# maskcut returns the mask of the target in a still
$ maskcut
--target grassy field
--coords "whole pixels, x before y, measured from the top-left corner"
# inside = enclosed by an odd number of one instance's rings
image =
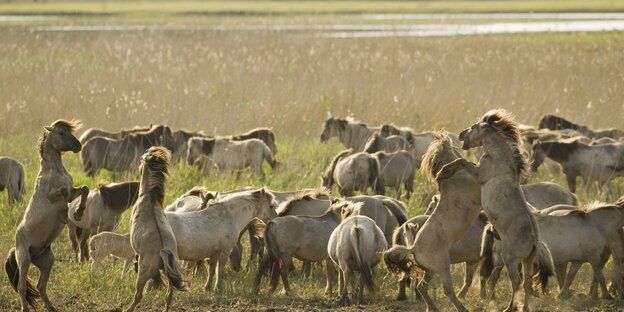
[[[533,124],[545,113],[557,113],[593,127],[624,127],[624,75],[624,36],[617,32],[501,35],[440,38],[323,39],[308,31],[294,32],[159,28],[102,32],[46,32],[28,24],[0,24],[0,154],[18,158],[26,166],[28,198],[39,166],[34,146],[43,126],[58,118],[81,118],[85,126],[111,129],[156,123],[219,134],[229,134],[260,126],[272,126],[278,139],[280,168],[268,174],[266,186],[276,190],[291,190],[318,186],[320,174],[332,156],[343,148],[334,140],[325,145],[318,142],[323,120],[329,115],[352,116],[373,126],[387,121],[421,130],[444,129],[457,131],[468,126],[486,111],[497,106],[511,110],[520,122]],[[207,12],[331,13],[372,12],[503,11],[528,10],[537,11],[618,10],[622,2],[610,1],[537,2],[484,1],[469,7],[469,2],[309,2],[296,6],[291,2],[185,2],[175,6],[170,2],[95,3],[91,5],[51,1],[42,3],[18,2],[0,3],[0,14],[13,13],[48,14],[113,12],[119,20],[153,20],[152,16],[183,14],[188,11],[203,12],[208,16],[196,17],[201,24],[212,18]],[[253,272],[227,272],[224,290],[218,295],[201,291],[205,275],[194,278],[190,293],[175,295],[174,311],[233,310],[360,310],[355,307],[342,307],[322,295],[324,276],[318,268],[310,280],[293,275],[294,296],[262,294],[255,303],[250,293]],[[90,274],[87,266],[73,262],[66,232],[52,245],[57,259],[48,290],[52,300],[64,311],[119,311],[131,302],[135,274],[120,280],[121,263],[112,263],[104,270]],[[208,177],[180,163],[173,170],[166,188],[168,202],[195,185],[203,185],[215,191],[261,184],[248,174],[239,180],[212,172]],[[620,311],[623,301],[595,301],[585,297],[591,275],[584,266],[573,287],[578,296],[562,303],[552,295],[532,300],[534,311]],[[381,268],[375,278],[381,290],[365,307],[371,310],[424,310],[424,303],[395,302],[397,280]],[[0,251],[7,252],[14,244],[14,231],[27,204],[6,208],[6,192],[0,192]],[[482,301],[473,289],[464,301],[470,310],[483,311],[502,309],[510,289],[504,276],[495,302]],[[410,217],[422,212],[435,189],[419,172],[414,197],[407,203]],[[76,155],[66,154],[65,163],[77,183],[93,187],[96,182],[114,178],[105,171],[93,180],[85,177]],[[19,303],[4,274],[0,274],[0,310],[18,310]],[[140,310],[162,309],[164,291],[146,294]],[[544,171],[530,178],[532,182],[550,180],[563,184],[563,178],[550,176]],[[616,196],[624,195],[624,183],[618,181],[613,188]],[[451,311],[451,305],[439,292],[440,308]],[[453,272],[458,285],[463,275],[460,266]],[[594,194],[579,197],[584,204],[596,198]],[[127,215],[118,231],[128,231]],[[270,23],[275,20],[261,16],[260,21]],[[121,179],[135,179],[136,174],[128,174]]]

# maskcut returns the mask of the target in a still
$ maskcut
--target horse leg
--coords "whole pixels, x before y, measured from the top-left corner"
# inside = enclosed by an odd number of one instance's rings
[[[558,284],[559,291],[561,291],[565,281],[565,276],[567,271],[567,267],[568,267],[567,263],[564,263],[560,264],[555,264],[555,274]]]
[[[409,284],[410,286],[411,280],[411,279],[407,274],[401,278],[399,284],[399,290],[396,301],[397,300],[405,300],[407,299],[406,294],[406,289]]]
[[[16,260],[19,272],[19,278],[17,287],[17,291],[20,297],[22,311],[29,311],[29,304],[27,300],[28,278],[28,272],[31,261],[31,258],[28,250],[28,246],[20,248],[19,240],[17,246],[15,253]]]
[[[535,259],[537,256],[537,250],[535,249],[530,256],[522,260],[523,285],[524,290],[523,311],[529,311],[529,298],[533,291],[532,284],[533,270],[533,266]]]
[[[512,289],[511,298],[507,308],[503,311],[508,312],[514,311],[515,305],[515,299],[516,295],[519,290],[519,287],[521,282],[520,273],[518,269],[517,270],[519,263],[518,259],[513,259],[509,261],[504,261],[507,268],[507,272],[511,282]]]
[[[169,311],[169,308],[171,304],[171,302],[173,298],[173,287],[171,283],[169,283],[168,286],[166,293],[165,307],[165,311]]]
[[[124,311],[126,312],[133,312],[136,307],[142,298],[144,289],[147,282],[150,278],[148,270],[145,266],[140,264],[138,267],[138,271],[136,283],[136,287],[133,301],[129,308]],[[138,262],[140,263],[141,258]]]
[[[444,294],[446,295],[453,304],[458,312],[466,312],[468,311],[458,299],[455,294],[453,287],[452,279],[450,269],[450,264],[441,272],[440,277],[442,281]],[[473,272],[474,274],[474,269]],[[467,292],[467,287],[466,290]]]
[[[493,269],[493,270],[488,280],[489,295],[487,299],[490,300],[494,300],[495,298],[495,288],[498,281],[503,267],[502,266],[498,266]]]
[[[83,263],[88,260],[89,257],[88,252],[88,242],[90,235],[90,230],[83,229],[80,239],[80,262]]]
[[[563,287],[562,288],[559,297],[562,299],[566,299],[571,297],[570,291],[569,288],[576,274],[580,268],[582,264],[581,262],[575,261],[571,263],[570,268],[566,276]]]
[[[464,299],[472,283],[474,276],[474,274],[479,263],[479,262],[474,263],[470,263],[466,262],[465,265],[465,275],[464,284],[461,289],[458,296],[459,297]]]
[[[346,263],[341,263],[340,267],[343,268],[343,280],[341,292],[339,299],[339,301],[343,302],[344,303],[348,303],[349,301],[348,291],[348,287],[351,282],[353,273],[351,269],[349,268],[347,263],[345,262]]]
[[[420,282],[418,283],[417,288],[418,291],[425,302],[427,309],[428,312],[431,311],[438,311],[438,310],[428,293],[429,284],[430,284],[433,278],[433,274],[431,271],[427,270],[424,276]]]
[[[332,292],[334,271],[332,260],[328,257],[325,261],[326,267],[326,282],[325,295],[330,296]]]
[[[604,264],[599,261],[592,261],[591,264],[592,268],[594,272],[595,279],[596,279],[601,289],[603,299],[613,299],[606,286],[606,283],[605,278],[603,274],[603,270]]]
[[[575,193],[576,193],[576,175],[575,175],[571,173],[566,173],[566,179],[570,192]]]
[[[344,278],[344,273],[340,267],[336,270],[338,270],[338,292],[339,298],[342,294],[345,283]]]
[[[217,259],[217,255],[219,254],[214,254],[209,257],[209,272],[207,280],[204,286],[204,290],[206,291],[210,291],[215,273],[216,268],[218,260]]]
[[[132,264],[132,261],[128,259],[126,259],[125,258],[123,267],[122,271],[121,276],[122,280],[126,273],[129,272],[130,269]]]
[[[39,281],[38,279],[37,287],[42,298],[44,302],[46,309],[50,311],[56,311],[56,309],[49,299],[47,295],[47,285],[52,269],[55,259],[52,251],[50,247],[47,247],[41,254],[36,257],[32,259],[32,263],[39,268],[40,272]]]
[[[218,262],[218,266],[216,280],[216,289],[221,291],[222,287],[222,283],[224,279],[224,275],[226,270],[226,266],[229,254],[228,252],[220,252],[219,255]]]
[[[278,261],[281,261],[282,265],[279,273],[281,277],[284,289],[283,292],[286,296],[290,294],[290,286],[288,280],[288,276],[289,270],[292,265],[291,260],[291,255],[282,255],[281,259]]]
[[[77,234],[78,228],[72,222],[68,222],[68,232],[71,243],[71,247],[73,252],[74,261],[78,262],[78,232]]]

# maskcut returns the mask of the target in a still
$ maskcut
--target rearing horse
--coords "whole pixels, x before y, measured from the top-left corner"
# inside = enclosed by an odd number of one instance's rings
[[[526,174],[528,165],[519,148],[520,138],[517,124],[507,112],[499,109],[487,112],[478,123],[461,132],[459,138],[463,143],[463,149],[484,146],[485,152],[477,166],[461,158],[445,166],[442,170],[441,175],[450,176],[459,169],[464,169],[476,178],[481,185],[481,204],[488,218],[500,235],[502,244],[502,258],[507,267],[512,286],[512,293],[510,302],[505,311],[511,311],[517,307],[514,300],[521,282],[519,271],[515,269],[522,262],[523,282],[524,290],[523,309],[528,311],[528,298],[532,290],[531,280],[534,260],[538,260],[541,276],[552,275],[554,267],[550,252],[545,244],[539,238],[538,230],[535,220],[531,214],[520,188],[520,180]],[[438,179],[444,178],[438,175]]]
[[[46,289],[55,258],[51,249],[51,244],[61,232],[68,220],[68,203],[81,195],[81,204],[75,215],[79,220],[84,209],[89,190],[85,185],[74,189],[72,176],[66,171],[61,158],[62,153],[68,151],[78,153],[82,146],[78,139],[71,133],[81,126],[79,121],[56,120],[51,126],[45,127],[45,132],[39,141],[38,148],[40,159],[40,170],[37,177],[33,195],[25,211],[23,218],[16,231],[16,247],[11,249],[7,258],[5,266],[8,277],[13,287],[20,296],[22,311],[28,311],[28,304],[37,310],[41,307],[37,299],[41,296],[47,309],[53,311],[57,311],[47,296]],[[28,271],[31,263],[41,270],[36,289],[28,279]]]

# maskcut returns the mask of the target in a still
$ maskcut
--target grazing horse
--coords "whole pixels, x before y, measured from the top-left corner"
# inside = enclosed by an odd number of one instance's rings
[[[276,168],[277,162],[274,158],[272,152],[264,142],[258,139],[252,139],[241,141],[234,141],[229,139],[217,138],[205,138],[195,137],[190,139],[188,143],[187,162],[190,165],[195,165],[202,155],[208,157],[214,162],[221,172],[230,171],[239,171],[249,167],[260,180],[264,180],[265,176],[262,166],[264,159],[268,162],[272,169]]]
[[[351,118],[341,119],[342,118],[329,117],[324,124],[323,131],[320,138],[321,142],[326,142],[333,137],[337,137],[340,142],[348,149],[351,149],[356,152],[363,151],[366,143],[377,129],[371,128],[364,124],[353,121]]]
[[[375,132],[366,143],[364,148],[364,152],[373,153],[379,151],[384,151],[390,153],[397,151],[405,150],[409,150],[409,145],[406,139],[401,136],[395,135],[384,137],[380,136],[379,132]]]
[[[353,154],[353,150],[349,149],[340,153],[333,158],[326,170],[321,177],[322,186],[330,190],[335,183],[341,196],[353,196],[355,190],[365,193],[368,187],[371,187],[376,194],[384,195],[384,187],[379,178],[379,163],[377,159],[369,153],[361,152]]]
[[[624,130],[616,129],[608,129],[592,130],[585,126],[576,124],[565,119],[561,117],[553,115],[546,115],[541,118],[538,124],[538,128],[541,129],[547,128],[553,130],[557,130],[570,129],[574,130],[591,139],[598,139],[606,137],[614,139],[618,139],[624,137]]]
[[[137,133],[151,131],[152,125],[148,127],[137,127],[130,129],[124,129],[120,131],[116,132],[112,132],[108,131],[98,128],[91,128],[84,131],[80,137],[79,140],[83,145],[90,139],[94,137],[104,137],[117,140],[122,139],[127,135]]]
[[[183,276],[178,263],[178,250],[176,240],[163,210],[163,204],[165,193],[165,182],[171,157],[170,153],[166,148],[158,146],[149,148],[141,158],[140,170],[141,176],[138,199],[132,210],[130,233],[130,240],[132,248],[138,256],[138,272],[136,282],[136,288],[133,302],[125,312],[133,312],[142,298],[145,285],[149,279],[160,280],[160,270],[163,270],[169,281],[169,285],[167,289],[165,311],[169,309],[173,296],[173,288],[182,291],[186,291],[186,287],[182,278]]]
[[[442,171],[442,176],[450,176],[457,170],[463,169],[475,178],[481,185],[481,204],[488,218],[500,235],[502,246],[502,257],[505,264],[508,268],[516,268],[521,262],[522,266],[524,292],[523,309],[528,311],[528,300],[532,291],[531,282],[534,261],[538,260],[538,265],[544,276],[552,274],[554,265],[548,248],[540,238],[538,228],[520,189],[520,180],[526,173],[528,165],[520,150],[521,140],[515,121],[506,111],[498,109],[487,112],[478,123],[461,132],[459,137],[463,142],[463,149],[483,146],[485,152],[479,161],[479,165],[475,165],[464,159],[459,159],[445,166]],[[511,300],[505,311],[513,311],[517,306],[515,298],[522,281],[518,270],[508,269],[508,273],[512,286]]]
[[[450,299],[457,311],[467,311],[458,299],[453,288],[450,269],[451,262],[450,253],[451,247],[467,233],[476,221],[481,210],[481,200],[478,183],[474,177],[465,171],[461,170],[451,175],[444,175],[443,166],[457,159],[462,159],[458,151],[451,144],[449,137],[443,133],[439,133],[423,158],[423,170],[438,186],[440,192],[436,207],[429,218],[418,232],[413,244],[409,246],[394,246],[385,253],[384,259],[390,270],[399,273],[407,271],[405,263],[411,263],[424,271],[424,276],[416,287],[426,303],[428,311],[438,310],[428,293],[429,285],[436,274],[441,278],[445,295]]]
[[[17,202],[21,202],[25,193],[25,175],[23,165],[16,160],[6,157],[0,157],[0,191],[3,191],[6,187],[8,194],[8,207],[13,206]]]
[[[208,136],[201,132],[181,130],[177,130],[172,133],[173,140],[175,144],[175,148],[172,157],[173,164],[177,164],[181,160],[185,160],[187,156],[188,147],[187,143],[190,138],[195,137],[203,137],[207,138]]]
[[[194,212],[167,212],[166,217],[173,230],[177,241],[180,259],[190,261],[200,261],[210,257],[209,275],[204,287],[206,291],[210,290],[215,276],[215,270],[218,264],[216,279],[216,289],[221,290],[227,259],[236,244],[243,229],[256,218],[264,220],[272,219],[275,215],[273,204],[273,196],[262,188],[261,189],[238,193],[213,202],[205,209]]]
[[[70,151],[76,153],[80,151],[82,146],[76,137],[71,133],[81,125],[78,121],[57,120],[50,126],[46,126],[44,134],[39,141],[38,148],[40,160],[40,167],[32,197],[17,228],[16,235],[16,247],[10,250],[5,265],[6,273],[11,284],[20,296],[22,311],[29,311],[29,305],[38,310],[39,304],[37,298],[41,297],[47,309],[53,311],[57,311],[47,296],[47,285],[55,258],[51,248],[51,244],[65,227],[67,220],[68,203],[81,196],[81,203],[77,215],[81,217],[89,190],[86,186],[74,188],[72,176],[67,172],[62,162],[61,156],[63,152]],[[36,289],[28,278],[28,271],[31,263],[41,270]]]
[[[85,173],[90,177],[96,176],[101,169],[105,169],[115,172],[122,172],[130,170],[135,170],[138,166],[140,157],[148,148],[160,145],[164,146],[170,150],[175,150],[175,146],[173,140],[170,128],[163,125],[152,127],[150,131],[129,134],[123,138],[118,140],[102,137],[94,137],[86,142],[80,156]]]
[[[86,207],[84,211],[84,216],[78,221],[74,216],[80,206],[80,200],[76,199],[69,204],[68,222],[69,236],[71,241],[74,254],[79,254],[80,261],[88,260],[87,244],[90,236],[103,231],[114,231],[118,225],[122,215],[129,207],[133,206],[138,197],[139,182],[129,181],[127,182],[105,184],[103,183],[98,183],[95,189],[90,191],[86,201]]]
[[[598,145],[589,145],[582,143],[577,140],[571,141],[537,142],[532,145],[531,164],[531,170],[535,173],[546,158],[550,158],[561,165],[568,184],[569,190],[574,193],[576,192],[576,176],[582,176],[584,193],[588,194],[591,187],[594,181],[598,182],[599,187],[603,194],[609,196],[611,192],[611,180],[615,177],[624,176],[624,143],[617,143]]]
[[[98,268],[101,264],[102,259],[110,255],[111,255],[124,261],[121,277],[123,278],[126,273],[130,270],[136,256],[130,242],[130,234],[121,235],[113,232],[104,231],[91,237],[88,242],[89,250],[89,255],[91,259],[91,265],[90,270],[92,272]]]
[[[340,296],[339,300],[344,301],[348,301],[348,284],[354,285],[353,274],[359,271],[360,279],[358,290],[353,289],[353,295],[355,298],[357,292],[357,303],[360,304],[363,299],[363,291],[366,287],[370,293],[374,293],[375,289],[374,281],[372,275],[373,268],[382,260],[383,254],[387,247],[387,243],[382,232],[372,219],[365,216],[358,215],[348,217],[341,222],[334,230],[330,236],[327,247],[329,256],[335,265],[339,267],[339,276],[338,283]]]

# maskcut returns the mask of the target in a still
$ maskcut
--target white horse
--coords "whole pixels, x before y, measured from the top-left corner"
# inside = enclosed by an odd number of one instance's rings
[[[348,285],[353,283],[353,276],[354,272],[359,272],[360,277],[360,281],[358,290],[353,289],[353,296],[357,295],[357,303],[359,304],[363,299],[363,290],[365,286],[373,294],[375,290],[375,287],[372,275],[372,270],[381,260],[384,252],[387,247],[387,243],[382,231],[377,226],[373,220],[365,216],[350,216],[342,221],[331,234],[328,244],[328,253],[334,264],[340,268],[339,277],[339,286],[340,300],[344,301],[348,300]]]

